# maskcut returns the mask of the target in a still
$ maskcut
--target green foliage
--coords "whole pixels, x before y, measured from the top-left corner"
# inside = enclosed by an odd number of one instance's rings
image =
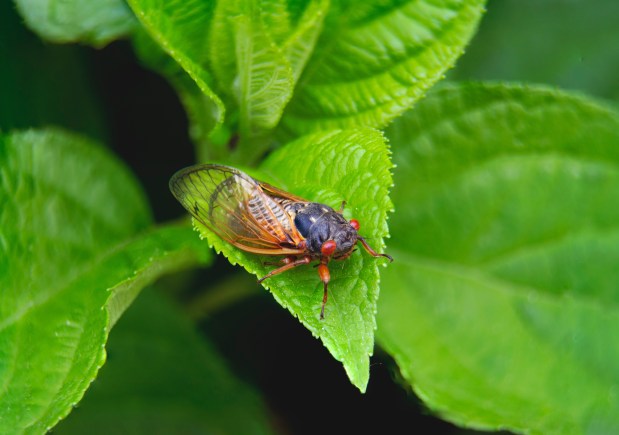
[[[300,196],[338,208],[346,200],[345,217],[359,220],[362,234],[376,251],[393,255],[393,265],[360,249],[343,262],[330,262],[331,277],[324,321],[319,318],[323,289],[315,268],[305,265],[261,283],[342,364],[352,384],[364,393],[368,384],[375,329],[377,342],[396,362],[404,379],[430,410],[463,427],[538,433],[613,433],[619,431],[617,313],[619,190],[619,113],[600,102],[546,87],[489,83],[447,85],[422,97],[456,62],[476,30],[485,8],[484,0],[302,0],[163,1],[155,0],[38,1],[14,0],[25,23],[47,42],[79,42],[98,47],[128,35],[139,61],[168,79],[185,107],[198,160],[238,166],[251,175]],[[125,316],[141,290],[165,274],[209,264],[211,247],[258,278],[268,274],[277,258],[253,255],[232,247],[198,223],[167,223],[155,225],[143,190],[129,170],[107,150],[85,138],[54,128],[11,131],[55,122],[102,137],[108,137],[77,50],[56,51],[27,37],[6,5],[0,7],[0,54],[9,59],[0,76],[0,203],[0,433],[43,433],[68,414],[86,394],[82,409],[58,428],[62,432],[177,431],[269,433],[273,425],[261,399],[229,370],[207,339],[197,334],[167,298],[145,294]],[[616,99],[616,37],[612,33],[616,4],[603,0],[606,9],[561,4],[555,22],[542,15],[551,8],[530,0],[491,2],[490,18],[453,77],[530,80],[575,87]],[[192,292],[186,275],[175,275],[169,289],[179,300]],[[244,295],[244,283],[234,278],[216,287]],[[559,43],[547,43],[564,24],[571,32]],[[107,347],[111,360],[90,392],[85,393],[105,362]],[[211,301],[231,299],[230,293],[209,295]],[[188,313],[202,313],[204,307],[189,306]],[[165,144],[171,156],[177,144]]]
[[[3,433],[41,432],[50,428],[77,403],[105,360],[104,347],[110,327],[132,301],[139,290],[165,272],[204,262],[209,257],[187,226],[147,229],[152,220],[141,190],[130,173],[106,151],[83,138],[58,131],[48,130],[2,135],[0,143],[0,203],[2,207],[0,218],[0,357],[0,417]]]
[[[53,431],[59,434],[84,434],[135,433],[137,429],[142,433],[177,433],[181,432],[204,433],[244,433],[259,434],[272,433],[266,418],[267,413],[256,394],[233,377],[214,348],[194,331],[192,326],[178,309],[173,308],[167,299],[148,289],[136,301],[112,331],[108,348],[109,358],[100,375],[74,413]],[[149,401],[138,401],[135,397],[148,397]],[[239,418],[238,413],[242,408],[244,417]]]
[[[264,175],[254,172],[254,176],[314,201],[325,203],[336,209],[346,200],[345,217],[358,219],[362,226],[362,233],[379,253],[383,247],[383,238],[389,234],[386,223],[387,213],[393,207],[387,193],[392,183],[390,171],[391,164],[387,147],[381,132],[369,129],[337,131],[306,136],[288,144],[271,155],[260,168]],[[379,290],[379,266],[386,260],[373,258],[364,252],[355,253],[346,261],[330,263],[331,278],[329,296],[323,321],[319,317],[323,294],[323,286],[314,267],[302,266],[264,281],[263,285],[271,290],[277,301],[301,321],[315,336],[319,337],[335,358],[343,363],[351,382],[364,392],[369,378],[369,357],[373,352],[376,306]],[[193,222],[217,252],[221,252],[234,264],[239,264],[258,277],[264,277],[275,266],[263,264],[274,259],[243,252],[217,237],[198,222]],[[290,164],[294,164],[294,172],[290,171]]]
[[[157,0],[129,0],[131,6],[149,34],[193,79],[204,95],[196,93],[190,83],[171,80],[181,91],[192,120],[204,121],[212,128],[194,127],[194,136],[200,144],[199,155],[204,160],[221,159],[227,143],[234,135],[236,143],[234,152],[227,151],[224,159],[239,164],[255,163],[271,144],[270,137],[289,138],[316,131],[361,126],[382,127],[409,107],[452,66],[471,37],[483,10],[483,0],[423,2],[414,1],[392,2],[335,2],[331,5],[325,0],[309,1],[303,9],[295,2],[262,0],[218,2],[215,7],[198,2],[166,2],[164,7]],[[145,54],[154,69],[166,69],[152,62],[152,49]],[[204,96],[208,98],[212,110],[204,111]],[[272,132],[281,117],[282,121],[276,132]]]
[[[614,433],[619,427],[619,403],[611,392],[619,386],[616,364],[619,348],[609,337],[619,333],[617,302],[619,196],[619,113],[584,98],[545,88],[498,85],[449,86],[435,93],[388,129],[397,167],[393,197],[398,209],[391,222],[392,241],[389,248],[399,261],[385,271],[378,314],[380,343],[394,356],[404,376],[431,408],[459,424],[492,429],[504,428],[541,433]]]
[[[352,128],[358,125],[366,125],[381,128],[414,104],[430,86],[437,82],[461,54],[476,28],[485,4],[484,0],[450,1],[412,1],[392,0],[387,2],[371,1],[359,2],[337,1],[326,19],[325,27],[312,58],[307,65],[302,85],[295,94],[283,118],[283,127],[296,134],[331,128]]]

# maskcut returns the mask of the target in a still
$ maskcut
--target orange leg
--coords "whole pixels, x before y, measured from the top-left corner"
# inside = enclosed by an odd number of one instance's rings
[[[358,249],[354,249],[341,256],[337,257],[333,257],[334,260],[338,261],[342,261],[348,258],[352,255],[352,253],[356,251]]]
[[[311,262],[311,258],[308,254],[298,259],[292,261],[291,257],[286,257],[281,261],[286,264],[278,268],[271,271],[266,275],[258,280],[258,284],[270,277],[284,272],[300,265],[307,264]]]
[[[327,301],[328,293],[328,284],[330,280],[330,273],[327,265],[328,259],[327,257],[322,257],[321,262],[318,267],[318,273],[323,284],[324,290],[323,295],[323,299],[321,308],[320,319],[323,320],[324,318],[324,314],[325,306]]]
[[[378,253],[371,248],[367,243],[363,237],[359,236],[357,238],[362,244],[368,253],[374,257],[379,257],[381,256],[387,258],[391,261],[392,263],[393,259],[390,255],[386,254]]]
[[[293,255],[289,255],[276,262],[263,262],[264,265],[284,265],[289,264],[295,261],[296,261],[297,257]]]

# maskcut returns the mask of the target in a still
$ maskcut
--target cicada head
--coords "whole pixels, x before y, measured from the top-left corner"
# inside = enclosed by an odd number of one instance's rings
[[[352,251],[357,241],[357,231],[354,225],[348,222],[342,215],[326,205],[317,203],[309,203],[297,210],[294,222],[297,228],[306,240],[307,249],[310,254],[318,256],[318,255],[340,257],[345,255]]]

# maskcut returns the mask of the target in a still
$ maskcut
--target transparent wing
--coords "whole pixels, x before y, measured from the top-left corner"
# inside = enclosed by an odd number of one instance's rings
[[[178,172],[170,179],[170,189],[179,202],[200,222],[223,239],[241,249],[259,254],[276,255],[300,254],[304,251],[297,247],[302,238],[296,229],[290,216],[284,209],[278,200],[266,194],[262,189],[260,183],[237,169],[225,166],[208,164],[192,166]]]

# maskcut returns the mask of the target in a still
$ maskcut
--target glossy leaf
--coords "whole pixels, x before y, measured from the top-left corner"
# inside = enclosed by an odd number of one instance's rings
[[[208,254],[187,226],[147,230],[152,220],[142,192],[130,173],[105,150],[81,137],[54,130],[44,130],[2,135],[0,143],[0,345],[0,421],[5,432],[45,432],[63,418],[80,399],[105,360],[105,345],[110,328],[143,287],[165,272],[207,261]]]
[[[383,240],[388,234],[386,219],[391,207],[388,193],[391,183],[389,152],[382,135],[374,130],[363,129],[356,131],[335,131],[307,136],[288,144],[271,155],[260,168],[260,172],[251,172],[255,177],[313,201],[321,202],[338,209],[343,200],[347,201],[345,215],[348,219],[355,217],[361,224],[361,233],[377,251],[383,252]],[[373,353],[376,305],[379,291],[379,267],[387,262],[384,258],[372,258],[362,248],[345,261],[330,263],[331,279],[324,320],[320,320],[323,286],[314,267],[303,266],[265,280],[262,285],[270,289],[277,301],[299,319],[316,337],[320,338],[335,358],[343,363],[351,382],[364,392],[369,378],[369,356]],[[221,252],[234,264],[239,264],[259,278],[275,267],[263,263],[267,261],[276,261],[278,257],[265,257],[243,252],[218,238],[197,222],[197,227],[217,252]]]
[[[180,431],[196,433],[240,433],[263,434],[272,432],[265,406],[253,391],[234,377],[212,345],[194,331],[194,326],[187,321],[169,300],[149,289],[139,296],[111,333],[108,348],[109,358],[100,375],[76,410],[55,429],[54,433],[65,434],[153,433],[176,433]],[[242,409],[243,419],[237,416]]]
[[[193,81],[201,93],[204,100],[199,105],[209,107],[200,119],[206,126],[209,135],[214,131],[218,131],[222,126],[226,109],[220,97],[213,89],[213,80],[212,75],[207,68],[208,63],[209,31],[213,9],[213,3],[196,0],[188,1],[139,0],[127,0],[130,6],[148,34],[156,42],[157,47],[177,62]],[[167,58],[161,55],[155,47],[150,46],[141,48],[147,51],[151,65],[155,64],[153,59],[157,58],[157,62],[164,62],[169,69]],[[188,96],[196,94],[197,89],[187,86],[191,90],[184,95]],[[146,43],[146,39],[142,38],[142,43]]]
[[[282,121],[284,130],[297,134],[329,128],[351,128],[359,125],[377,127],[382,127],[409,108],[452,67],[474,33],[485,4],[484,0],[404,1],[334,2],[319,40]]]
[[[388,130],[397,166],[393,196],[397,211],[390,225],[393,237],[390,249],[398,260],[384,274],[378,320],[378,341],[396,360],[404,376],[428,407],[452,421],[470,427],[540,433],[614,433],[619,427],[619,400],[613,392],[619,387],[619,374],[615,363],[619,350],[615,337],[619,332],[618,291],[619,231],[619,114],[594,101],[547,88],[499,85],[450,86],[435,93]]]
[[[191,84],[172,79],[195,125],[191,126],[199,147],[199,155],[208,160],[227,158],[231,161],[243,163],[255,162],[265,151],[269,144],[265,137],[277,124],[293,91],[295,82],[304,66],[317,38],[328,3],[324,0],[317,0],[309,3],[300,17],[293,17],[288,12],[289,6],[284,1],[272,0],[214,2],[207,5],[199,2],[179,2],[165,3],[155,0],[130,0],[130,5],[156,43],[178,63],[196,83],[203,95],[197,94]],[[204,110],[203,97],[211,102],[211,108]],[[227,147],[232,140],[235,147]]]
[[[274,142],[274,138],[293,138],[306,133],[337,128],[382,127],[411,106],[455,63],[474,32],[483,11],[484,0],[398,1],[385,2],[373,1],[363,3],[319,0],[304,3],[274,0],[214,2],[207,5],[195,2],[163,2],[156,0],[130,0],[131,6],[154,40],[183,67],[209,99],[217,102],[217,123],[199,143],[200,154],[207,161],[224,159],[230,162],[247,165],[256,163]],[[203,120],[203,106],[194,92],[183,92],[192,119]],[[200,81],[200,76],[207,85],[207,91]],[[228,113],[223,116],[224,105]]]

